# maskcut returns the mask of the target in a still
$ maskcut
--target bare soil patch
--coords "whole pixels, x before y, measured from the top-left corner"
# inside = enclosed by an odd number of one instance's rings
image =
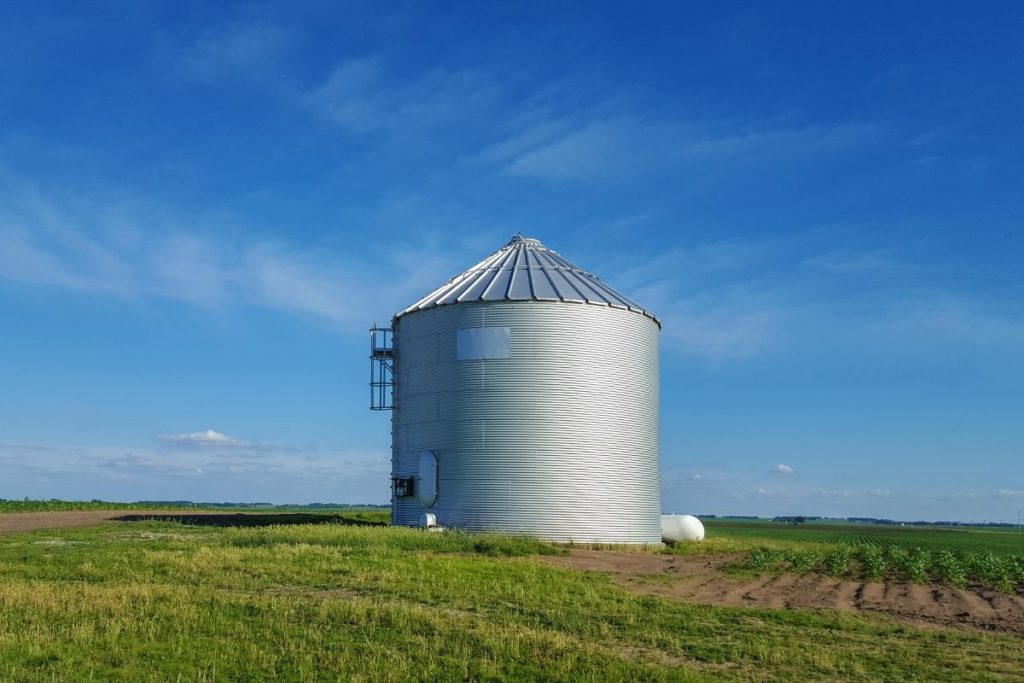
[[[921,585],[894,582],[880,583],[844,580],[818,574],[777,574],[748,577],[731,576],[722,570],[740,559],[737,555],[680,556],[647,553],[591,550],[572,550],[568,555],[543,557],[544,561],[574,569],[609,572],[618,584],[633,592],[677,599],[692,603],[760,608],[820,608],[853,611],[881,612],[904,620],[944,626],[964,626],[985,630],[1024,635],[1024,597],[1005,594],[980,585],[959,589],[947,586]]]
[[[90,510],[83,511],[16,512],[0,514],[0,534],[23,532],[45,529],[53,529],[96,525],[124,514],[124,511],[106,511]]]
[[[97,525],[109,521],[172,521],[187,524],[208,526],[262,526],[274,524],[325,523],[337,521],[334,516],[299,513],[243,513],[208,511],[155,510],[151,511],[101,510],[59,511],[0,513],[0,534]]]

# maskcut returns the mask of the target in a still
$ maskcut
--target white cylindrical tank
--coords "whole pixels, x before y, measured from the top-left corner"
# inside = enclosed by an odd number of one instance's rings
[[[660,522],[658,340],[660,323],[657,318],[534,240],[516,237],[507,246],[394,317],[393,477],[403,495],[393,497],[393,523],[414,526],[427,511],[444,527],[526,534],[563,542],[658,543],[662,537]],[[437,483],[425,498],[403,487],[408,481]],[[418,472],[426,461],[430,473]]]
[[[661,515],[662,540],[666,543],[677,543],[687,541],[700,541],[704,539],[705,533],[703,524],[697,517],[690,515]]]

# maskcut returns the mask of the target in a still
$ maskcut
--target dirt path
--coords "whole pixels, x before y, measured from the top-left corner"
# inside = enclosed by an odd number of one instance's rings
[[[818,574],[783,574],[736,578],[723,573],[722,568],[738,559],[735,555],[695,556],[688,557],[636,552],[574,550],[567,556],[545,557],[551,563],[576,569],[608,572],[624,587],[637,593],[667,597],[695,603],[763,608],[827,608],[841,610],[882,612],[902,619],[946,626],[967,626],[984,630],[1024,635],[1024,597],[1007,595],[985,587],[973,587],[963,590],[950,587],[896,583],[876,583],[842,580]]]
[[[324,523],[332,520],[332,516],[301,513],[240,513],[211,510],[91,510],[87,511],[33,512],[0,513],[0,535],[10,533],[97,525],[107,521],[140,521],[147,520],[178,521],[191,524],[222,526],[258,526],[283,523]]]
[[[99,524],[115,517],[124,515],[125,511],[91,511],[28,512],[24,512],[0,514],[0,534],[60,528],[89,526]]]

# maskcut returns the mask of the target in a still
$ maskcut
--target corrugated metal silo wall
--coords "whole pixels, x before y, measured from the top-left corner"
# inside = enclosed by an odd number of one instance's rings
[[[659,406],[658,325],[640,313],[594,305],[536,301],[471,303],[442,306],[405,315],[396,321],[396,381],[393,432],[393,476],[415,476],[421,450],[436,451],[438,462],[438,501],[425,508],[413,496],[393,500],[393,522],[413,526],[424,511],[434,512],[440,525],[469,529],[524,533],[556,541],[638,543],[660,543]],[[457,330],[481,327],[510,327],[510,356],[498,359],[456,360]]]

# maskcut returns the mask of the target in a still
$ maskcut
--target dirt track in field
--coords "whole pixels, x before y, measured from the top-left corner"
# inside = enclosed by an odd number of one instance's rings
[[[54,512],[21,512],[0,514],[0,534],[32,531],[44,529],[52,529],[89,526],[98,524],[126,514],[124,511],[56,511]]]
[[[263,526],[271,524],[324,523],[335,521],[337,517],[327,514],[291,513],[240,513],[209,510],[128,510],[103,511],[92,510],[88,511],[21,512],[0,514],[0,534],[97,525],[107,521],[122,521],[126,522],[151,520],[164,521],[174,521],[190,524],[217,526]],[[359,522],[346,521],[360,526]]]
[[[636,552],[620,552],[593,550],[572,550],[568,556],[544,557],[550,563],[579,570],[610,572],[618,584],[633,592],[670,598],[701,604],[763,608],[823,608],[850,611],[882,612],[904,620],[943,626],[965,626],[992,632],[1003,632],[1024,636],[1024,596],[1012,596],[981,586],[962,589],[945,586],[920,585],[892,582],[879,583],[842,580],[818,574],[780,574],[752,577],[733,577],[723,572],[724,567],[739,560],[736,555],[678,556]]]

